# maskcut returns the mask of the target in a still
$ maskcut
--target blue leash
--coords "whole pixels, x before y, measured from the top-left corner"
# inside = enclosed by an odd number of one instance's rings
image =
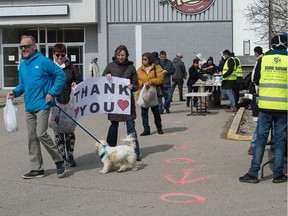
[[[55,103],[54,102],[54,106],[56,106],[60,110],[68,117],[74,122],[83,130],[95,140],[99,143],[101,144],[101,142],[88,131],[75,120],[68,114],[59,106]]]

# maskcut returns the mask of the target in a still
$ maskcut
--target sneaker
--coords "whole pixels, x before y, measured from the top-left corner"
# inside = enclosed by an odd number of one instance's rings
[[[44,177],[44,170],[31,170],[30,172],[22,175],[23,178],[26,179],[39,178]]]
[[[257,177],[252,176],[247,173],[248,174],[246,174],[242,177],[239,178],[239,181],[243,183],[259,183],[259,181]]]
[[[160,110],[162,111],[159,111],[160,114],[164,114],[164,110]]]
[[[63,160],[62,162],[56,162],[57,176],[59,178],[65,177],[64,176],[65,172],[66,172]]]
[[[138,154],[137,153],[136,161],[139,161],[137,162],[142,161],[141,156]]]
[[[276,183],[280,183],[287,182],[287,176],[283,174],[281,176],[273,178],[273,181],[271,182]]]
[[[254,147],[250,146],[248,150],[248,155],[253,155],[254,153]]]
[[[77,165],[76,160],[75,162],[74,158],[68,158],[66,162],[69,167],[76,167]]]
[[[161,129],[157,129],[158,134],[163,134],[163,130]]]
[[[170,109],[168,108],[164,110],[166,110],[166,113],[170,113]]]
[[[139,135],[141,136],[145,136],[150,135],[150,131],[144,131],[144,132]]]

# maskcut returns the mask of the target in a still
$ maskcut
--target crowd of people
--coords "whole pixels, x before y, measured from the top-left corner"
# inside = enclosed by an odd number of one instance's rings
[[[209,77],[218,76],[222,77],[221,89],[222,97],[228,97],[230,104],[225,111],[230,112],[237,112],[240,86],[243,80],[242,69],[240,59],[227,49],[223,50],[220,62],[216,65],[212,56],[206,61],[199,52],[192,61],[187,73],[183,58],[183,54],[179,52],[172,61],[168,59],[165,51],[155,52],[146,52],[142,54],[142,64],[137,70],[133,62],[128,59],[129,51],[125,45],[119,45],[115,50],[112,61],[107,65],[102,74],[110,81],[114,76],[131,80],[128,88],[131,92],[131,99],[130,114],[108,114],[108,119],[111,124],[108,130],[106,141],[111,146],[117,146],[118,128],[121,122],[125,123],[128,135],[132,135],[136,143],[135,152],[137,156],[137,161],[141,161],[140,146],[138,136],[135,128],[136,108],[134,93],[139,97],[140,93],[143,88],[150,90],[161,88],[165,96],[156,96],[159,104],[151,106],[141,106],[141,115],[143,131],[139,136],[147,136],[151,134],[151,129],[149,123],[149,107],[153,114],[155,126],[158,134],[163,134],[162,117],[164,111],[168,114],[173,111],[171,107],[174,91],[178,85],[179,101],[186,101],[186,105],[190,106],[191,98],[184,99],[183,87],[186,79],[188,93],[196,92],[200,89],[194,85],[199,80],[206,81]],[[31,36],[25,36],[21,37],[20,46],[23,59],[19,68],[19,83],[12,91],[7,94],[7,98],[17,97],[26,92],[24,97],[26,112],[26,120],[28,131],[28,142],[30,161],[34,168],[29,172],[21,176],[26,179],[44,177],[44,168],[40,145],[42,143],[55,162],[58,177],[63,177],[65,173],[65,164],[71,167],[77,166],[73,153],[76,140],[74,130],[64,133],[54,128],[54,142],[47,133],[50,108],[56,103],[65,104],[69,103],[71,90],[81,81],[77,79],[75,68],[67,56],[67,49],[65,45],[60,43],[56,44],[53,49],[53,60],[45,57],[38,51],[35,39]],[[259,114],[257,126],[253,138],[253,144],[248,152],[254,155],[248,173],[240,178],[240,182],[258,183],[257,175],[261,164],[269,132],[273,124],[274,130],[274,136],[275,154],[273,174],[274,174],[273,182],[277,183],[287,181],[287,176],[283,174],[283,166],[284,150],[287,139],[287,64],[286,73],[282,73],[287,59],[287,36],[275,36],[272,40],[272,48],[263,55],[262,49],[258,47],[254,49],[257,60],[251,78],[259,90]],[[91,63],[89,69],[91,77],[101,76],[96,57]],[[273,71],[276,72],[271,74],[271,62],[275,61],[275,57],[279,60]],[[194,97],[192,106],[197,106],[198,102],[197,97]],[[203,91],[212,91],[211,87],[206,87]],[[34,69],[34,73],[27,72]]]

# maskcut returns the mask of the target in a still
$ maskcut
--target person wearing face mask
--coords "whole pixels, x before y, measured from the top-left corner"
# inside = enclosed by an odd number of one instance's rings
[[[63,70],[59,67],[50,59],[44,56],[37,49],[36,41],[32,36],[24,35],[21,39],[19,47],[21,51],[23,59],[20,64],[19,69],[19,83],[12,91],[8,92],[7,97],[9,99],[20,96],[25,92],[24,96],[26,115],[26,121],[28,132],[28,148],[30,160],[32,167],[31,171],[21,176],[25,179],[30,179],[44,177],[44,167],[40,143],[44,146],[56,164],[57,176],[60,178],[64,176],[65,172],[64,162],[59,153],[50,136],[47,132],[48,126],[48,121],[50,110],[54,102],[54,98],[60,94],[66,81],[66,76]]]
[[[135,128],[136,110],[134,97],[133,92],[136,92],[138,89],[138,81],[136,69],[133,62],[128,59],[129,54],[126,45],[120,45],[115,49],[114,56],[111,62],[107,65],[103,72],[102,76],[105,76],[108,80],[112,80],[114,76],[115,77],[130,79],[130,83],[128,86],[131,92],[131,104],[130,106],[131,110],[130,115],[122,114],[108,114],[108,119],[110,120],[111,124],[109,128],[106,141],[109,145],[113,147],[117,145],[118,133],[119,122],[126,122],[127,135],[131,134],[135,138],[136,146],[135,152],[137,155],[137,161],[141,161],[139,142],[137,137],[137,133]]]

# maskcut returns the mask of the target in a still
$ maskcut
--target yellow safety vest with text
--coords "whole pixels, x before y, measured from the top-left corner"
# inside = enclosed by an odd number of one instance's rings
[[[223,76],[223,80],[237,80],[236,73],[236,65],[235,60],[231,57],[229,57],[226,61],[223,68],[222,73],[223,71],[223,75],[227,72],[229,68],[228,67],[228,63],[229,59],[232,59],[234,62],[234,67],[233,71],[229,76],[225,78]]]
[[[259,102],[258,104],[259,108],[264,109],[284,111],[287,111],[288,93],[287,89],[288,85],[287,67],[288,67],[288,55],[264,55],[262,58],[260,75],[259,86]]]
[[[236,66],[236,76],[242,78],[243,78],[242,69],[242,67],[240,59],[238,57],[234,57]],[[236,60],[238,60],[239,64],[237,67]]]

